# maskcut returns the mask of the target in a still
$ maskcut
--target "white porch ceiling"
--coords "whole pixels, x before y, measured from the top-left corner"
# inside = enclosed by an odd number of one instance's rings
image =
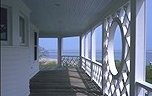
[[[24,1],[31,10],[31,20],[40,30],[40,37],[44,37],[63,36],[74,36],[82,34],[85,31],[92,25],[93,25],[95,21],[97,21],[103,14],[102,15],[103,10],[105,10],[112,0],[24,0]]]

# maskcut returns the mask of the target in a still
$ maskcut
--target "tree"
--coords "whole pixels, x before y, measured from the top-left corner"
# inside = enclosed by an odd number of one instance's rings
[[[39,46],[39,59],[46,58],[50,57],[49,56],[49,54],[48,50],[47,50],[44,48]]]

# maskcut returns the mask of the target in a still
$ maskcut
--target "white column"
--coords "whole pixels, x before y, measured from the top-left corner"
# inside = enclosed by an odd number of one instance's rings
[[[135,81],[145,81],[145,1],[147,0],[137,0],[136,3],[136,38],[135,36],[136,40],[136,47],[135,54],[136,52],[135,57],[136,55],[135,62]],[[138,92],[136,94],[140,93],[139,94],[138,96],[144,96],[144,92],[143,88],[142,90],[138,88]],[[136,89],[137,91],[137,88]]]
[[[60,67],[61,65],[62,61],[61,63],[62,55],[62,38],[60,37],[58,37],[58,63]]]
[[[91,33],[91,39],[90,37],[91,41],[90,39],[91,43],[90,41],[91,45],[90,43],[91,47],[90,49],[91,55],[91,59],[92,61],[96,61],[96,38],[94,30],[92,30]]]
[[[88,34],[85,34],[85,57],[88,58],[89,57],[88,50],[89,52],[88,43]]]
[[[94,30],[91,31],[90,42],[90,49],[91,61],[97,61],[96,60],[96,40],[95,36],[96,38]],[[93,70],[94,72],[93,67],[93,63],[91,62],[91,80],[93,76]]]
[[[143,90],[140,89],[139,88],[137,93],[137,87],[135,83],[137,81],[145,81],[145,61],[144,63],[145,55],[145,1],[147,0],[131,0],[131,15],[132,13],[131,18],[131,46],[130,50],[131,51],[130,53],[131,65],[130,84],[130,96],[137,96],[137,94],[139,94],[138,96],[144,96],[144,94]]]
[[[80,40],[81,44],[80,42],[81,46],[80,49],[81,47],[81,56],[84,57],[84,50],[85,42],[84,44],[85,36],[80,36]]]

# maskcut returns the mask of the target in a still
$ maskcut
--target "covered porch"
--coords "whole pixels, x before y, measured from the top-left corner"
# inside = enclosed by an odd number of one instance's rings
[[[18,96],[23,95],[23,93],[18,91],[19,90],[24,91],[24,94],[31,96],[152,96],[152,84],[145,81],[145,51],[146,47],[145,45],[146,15],[146,0],[42,0],[14,0],[14,2],[10,0],[2,0],[4,7],[10,11],[11,23],[8,27],[13,30],[11,34],[10,30],[8,41],[4,42],[2,49],[2,59],[3,67],[2,65],[3,79],[3,87],[2,94],[5,96],[19,92]],[[38,66],[38,38],[57,38],[57,46],[58,44],[57,53],[58,66],[56,69],[49,71],[39,71]],[[75,56],[63,55],[63,39],[67,37],[75,37],[75,36],[79,37],[79,56]],[[119,27],[121,36],[122,48],[122,52],[119,69],[116,68],[116,63],[114,57],[114,41],[117,27]],[[100,31],[102,35],[102,42],[96,43],[95,29],[100,26],[101,27]],[[100,62],[96,60],[96,46],[102,46],[101,60]],[[10,67],[11,60],[15,66]],[[12,72],[13,72],[18,75],[14,76]],[[8,89],[13,91],[6,92]],[[18,19],[17,14],[19,14],[19,22]],[[18,76],[21,80],[16,79]],[[19,86],[18,83],[22,85],[24,86]],[[11,88],[6,86],[11,85]],[[14,88],[15,84],[17,89]],[[18,4],[23,6],[17,6]],[[15,27],[19,25],[19,28]],[[14,70],[11,72],[8,70]]]

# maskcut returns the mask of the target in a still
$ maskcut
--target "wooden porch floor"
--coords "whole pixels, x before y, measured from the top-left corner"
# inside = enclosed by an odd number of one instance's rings
[[[102,95],[101,89],[94,83],[96,82],[91,81],[89,76],[87,74],[86,75],[82,69],[72,68],[64,68],[59,70],[45,71],[41,71],[34,76],[30,81],[30,96],[102,96],[101,93]]]

